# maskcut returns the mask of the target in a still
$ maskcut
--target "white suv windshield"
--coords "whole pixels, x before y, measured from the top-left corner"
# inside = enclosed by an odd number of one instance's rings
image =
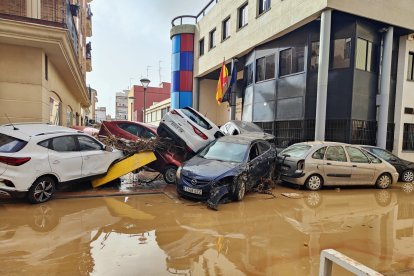
[[[199,155],[201,157],[208,159],[223,161],[234,162],[241,163],[244,159],[249,148],[249,145],[245,144],[229,143],[217,141],[218,142],[214,142],[201,151]]]

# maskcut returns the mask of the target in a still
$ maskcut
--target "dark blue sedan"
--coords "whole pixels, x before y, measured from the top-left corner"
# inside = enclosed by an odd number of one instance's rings
[[[263,139],[263,134],[248,133],[234,136],[224,136],[214,141],[195,156],[183,164],[177,171],[177,191],[180,196],[197,200],[207,201],[209,208],[217,209],[217,205],[225,199],[240,201],[244,198],[245,193],[250,191],[263,181],[263,179],[273,178],[275,173],[275,167],[276,149]]]

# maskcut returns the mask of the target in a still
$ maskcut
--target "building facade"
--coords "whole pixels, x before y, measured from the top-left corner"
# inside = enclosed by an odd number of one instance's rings
[[[158,87],[148,87],[144,95],[144,90],[143,86],[137,85],[133,85],[129,91],[128,98],[128,120],[134,121],[143,122],[144,110],[144,101],[146,109],[147,109],[154,104],[170,98],[171,84],[166,82],[162,82]]]
[[[156,126],[158,126],[160,122],[163,117],[171,108],[171,98],[168,98],[168,99],[155,103],[146,109],[146,123]]]
[[[95,123],[101,123],[106,120],[107,120],[106,107],[97,107],[95,111]]]
[[[10,122],[36,122],[41,121],[65,126],[78,125],[84,122],[90,103],[90,99],[86,83],[86,72],[91,72],[91,47],[86,42],[87,37],[92,36],[92,15],[89,4],[90,0],[17,0],[5,0],[0,2],[0,51],[1,55],[0,70],[0,124]]]
[[[115,108],[115,119],[118,120],[127,120],[128,116],[128,95],[129,91],[127,90],[122,91],[124,92],[118,92],[116,93]]]
[[[413,76],[414,18],[412,14],[414,6],[406,1],[400,0],[393,1],[379,0],[373,4],[369,1],[316,0],[312,1],[291,0],[287,1],[256,0],[210,1],[209,6],[194,17],[194,24],[181,24],[180,17],[172,22],[171,37],[189,32],[194,33],[193,86],[193,106],[203,113],[208,113],[210,118],[220,126],[228,120],[228,103],[217,105],[215,98],[216,87],[223,56],[228,66],[233,58],[237,59],[237,97],[242,106],[239,116],[244,120],[256,123],[275,135],[279,146],[287,146],[296,142],[316,139],[375,145],[388,148],[403,158],[414,160],[414,128],[414,95],[409,92],[414,90]]]

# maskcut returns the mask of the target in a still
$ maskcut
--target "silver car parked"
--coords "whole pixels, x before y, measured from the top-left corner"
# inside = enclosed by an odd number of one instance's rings
[[[393,183],[397,182],[399,174],[392,165],[357,146],[347,144],[332,142],[306,142],[295,144],[285,149],[278,156],[278,161],[281,179],[288,182],[300,185],[305,185],[308,190],[320,190],[323,186],[336,185],[374,185],[379,188],[383,189],[387,188]]]

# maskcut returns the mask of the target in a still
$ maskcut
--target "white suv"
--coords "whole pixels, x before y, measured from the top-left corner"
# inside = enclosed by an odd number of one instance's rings
[[[49,200],[52,196],[58,183],[84,180],[88,180],[97,176],[106,174],[109,166],[123,156],[121,151],[111,149],[92,137],[74,129],[41,123],[34,123],[30,124],[0,125],[0,191],[6,192],[16,198],[26,194],[28,199],[32,203],[40,203]]]
[[[186,146],[194,153],[196,152],[205,146],[210,142],[224,135],[215,124],[195,110],[189,107],[186,107],[182,109],[174,109],[165,114],[157,130],[158,135],[162,137],[170,137],[177,143],[182,146]]]

